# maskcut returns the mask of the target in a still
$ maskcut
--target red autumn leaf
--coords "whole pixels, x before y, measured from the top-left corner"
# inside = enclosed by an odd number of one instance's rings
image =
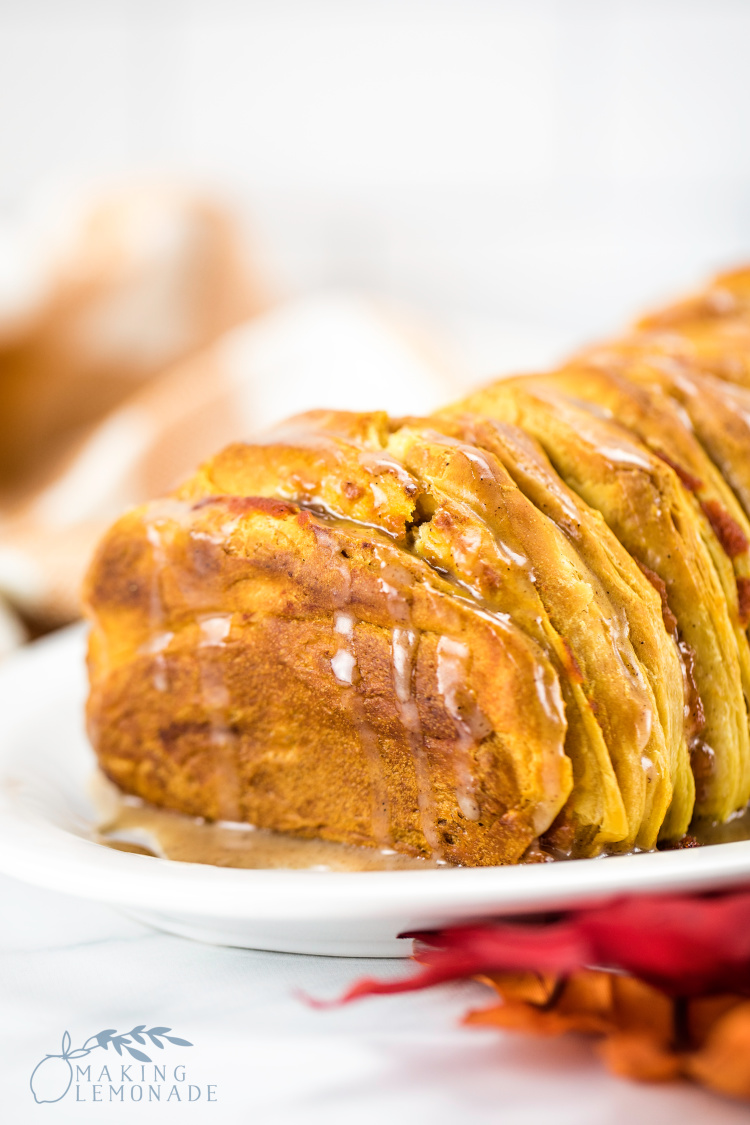
[[[712,898],[691,896],[625,899],[605,907],[578,915],[577,923],[591,944],[595,963],[625,970],[673,995],[703,995],[727,990],[742,992],[750,990],[750,893],[743,892]]]
[[[411,935],[427,945],[416,955],[423,968],[411,978],[386,982],[367,978],[355,983],[336,1004],[368,995],[410,991],[483,973],[521,971],[526,970],[566,974],[592,965],[627,972],[673,995],[702,995],[723,991],[750,992],[750,891],[711,897],[689,896],[635,896],[572,912],[559,922],[492,922]]]

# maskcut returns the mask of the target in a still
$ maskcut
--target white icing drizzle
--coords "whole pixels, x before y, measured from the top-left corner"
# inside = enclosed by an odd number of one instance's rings
[[[458,447],[469,462],[478,470],[479,474],[480,480],[496,480],[496,474],[486,454],[475,448],[463,443],[458,443]]]
[[[146,527],[146,536],[152,548],[152,573],[149,598],[149,628],[157,631],[157,638],[167,635],[164,629],[165,614],[160,589],[160,575],[162,568],[166,567],[166,553],[158,527],[154,523]],[[161,645],[152,649],[154,657],[152,681],[155,689],[161,693],[168,690],[168,678],[164,651],[167,645]]]
[[[207,714],[209,725],[209,742],[216,751],[213,762],[219,782],[217,792],[220,796],[220,814],[224,819],[240,820],[240,783],[237,759],[237,736],[229,724],[229,711],[231,704],[231,695],[226,681],[225,670],[219,650],[224,647],[231,628],[232,614],[217,614],[197,618],[202,638],[198,646],[202,650],[210,650],[200,661],[199,670],[202,702]]]
[[[412,697],[413,662],[418,640],[417,634],[414,630],[397,627],[392,632],[392,641],[394,684],[395,691],[404,717],[404,724],[408,730],[414,731],[419,728],[419,722],[418,715],[411,717],[416,708],[416,704]]]
[[[394,688],[402,725],[406,733],[416,776],[418,810],[420,818],[420,828],[434,858],[440,858],[442,854],[441,842],[436,823],[436,813],[429,766],[425,752],[424,739],[417,705],[413,695],[412,686],[419,635],[415,630],[396,626],[392,632],[392,660]]]
[[[221,667],[210,658],[201,662],[201,679],[203,700],[212,716],[212,742],[223,743],[227,740],[228,730],[224,714],[217,720],[216,710],[225,710],[230,705],[230,696]],[[226,639],[231,629],[232,614],[221,614],[197,618],[202,638],[199,645],[200,649],[212,649],[224,647]]]
[[[336,633],[345,638],[331,660],[331,665],[334,675],[338,682],[350,686],[354,685],[357,668],[356,657],[353,650],[353,640],[354,618],[350,613],[339,611],[334,614],[334,629]]]
[[[383,489],[373,481],[374,482],[370,482],[370,489],[374,498],[375,508],[379,509],[388,505],[388,499],[387,495]]]
[[[400,461],[384,450],[378,451],[362,450],[358,455],[359,462],[367,470],[374,475],[390,474],[398,480],[408,495],[412,495],[417,491],[417,487],[412,476]]]
[[[614,419],[613,411],[599,403],[587,400],[582,400],[570,395],[565,395],[568,399],[603,421],[610,421]]]
[[[562,737],[557,743],[551,742],[545,749],[541,764],[541,790],[544,795],[537,803],[532,814],[532,824],[535,834],[539,835],[547,830],[559,808],[558,799],[560,792],[560,760],[565,758],[564,741]],[[564,719],[565,709],[558,677],[553,674],[548,677],[539,668],[535,673],[534,681],[537,694],[547,714],[558,722]]]
[[[690,432],[694,432],[694,429],[692,421],[686,409],[678,402],[676,400],[672,400],[674,410],[685,428]]]
[[[221,661],[209,657],[200,660],[198,670],[202,703],[209,723],[208,741],[216,750],[212,762],[217,781],[216,790],[220,815],[227,819],[240,820],[240,781],[236,758],[237,737],[228,724],[228,711],[231,699]],[[153,683],[157,691],[167,691],[169,686],[164,652],[173,636],[164,630],[165,614],[159,581],[160,574],[171,569],[159,524],[174,522],[190,532],[192,528],[193,504],[168,498],[150,504],[148,513],[150,521],[145,533],[153,552],[153,573],[150,598],[150,627],[159,631],[146,648],[155,655]],[[201,635],[199,649],[215,649],[224,645],[231,626],[231,614],[211,614],[196,619]],[[201,537],[209,539],[207,534],[201,533]]]
[[[350,604],[351,596],[351,572],[340,552],[340,544],[331,531],[320,523],[315,522],[311,525],[317,546],[329,552],[329,563],[331,571],[335,571],[339,580],[337,587],[331,590],[331,594],[334,604],[342,609]]]
[[[719,287],[716,287],[707,294],[706,299],[707,303],[715,313],[723,315],[733,312],[737,309],[738,303],[737,299],[734,293],[730,290]]]
[[[338,682],[350,685],[354,684],[354,676],[357,669],[356,659],[354,654],[344,649],[339,649],[331,660],[331,667]]]
[[[353,690],[346,693],[344,706],[348,707],[358,733],[359,741],[366,758],[370,777],[372,830],[376,843],[380,846],[390,843],[390,815],[388,794],[378,737],[376,732],[365,715],[364,700],[357,690],[357,685],[360,680],[354,647],[355,616],[349,611],[341,609],[334,612],[334,631],[341,639],[338,649],[331,659],[331,668],[338,683]],[[336,599],[340,604],[347,605],[351,595],[351,574],[340,555],[336,552],[336,566],[343,580]]]
[[[620,667],[622,674],[630,680],[636,694],[636,705],[635,714],[633,718],[637,748],[643,751],[651,738],[654,716],[646,679],[634,651],[630,636],[630,630],[626,615],[621,608],[612,606],[612,612],[603,621],[607,631],[612,653]]]
[[[367,760],[371,783],[371,799],[372,833],[377,845],[381,847],[391,843],[390,819],[390,801],[384,772],[379,739],[376,731],[364,716],[363,700],[355,694],[354,699],[354,714],[358,725],[359,739]]]
[[[173,636],[164,629],[166,616],[160,589],[160,575],[171,568],[162,536],[162,526],[166,523],[176,523],[183,528],[190,528],[193,517],[193,505],[189,502],[167,497],[150,502],[147,509],[146,537],[152,549],[152,572],[149,602],[149,628],[156,633],[155,638],[143,646],[140,651],[155,655],[152,683],[157,691],[166,692],[169,687],[165,651]]]
[[[174,633],[166,631],[156,635],[140,646],[138,650],[139,654],[148,655],[158,654],[164,652],[168,647],[174,637]]]
[[[160,575],[170,569],[170,563],[162,536],[162,526],[170,522],[178,524],[181,528],[190,530],[193,520],[193,504],[168,497],[151,502],[148,506],[147,513],[146,537],[152,549],[152,572],[149,602],[149,628],[156,633],[155,638],[142,647],[141,651],[153,654],[155,658],[152,682],[157,691],[166,692],[169,687],[165,651],[173,636],[164,629],[166,616],[160,589]]]
[[[560,716],[564,714],[564,705],[558,679],[550,679],[546,674],[543,668],[535,665],[534,672],[534,684],[537,696],[547,716],[554,722],[559,722]]]
[[[648,355],[648,361],[649,365],[669,376],[683,393],[691,397],[697,395],[697,389],[691,379],[687,376],[684,363],[677,359],[660,353]]]
[[[581,514],[574,495],[544,460],[544,456],[531,442],[528,436],[524,432],[512,429],[504,425],[498,425],[497,429],[512,450],[514,459],[526,475],[531,477],[534,484],[539,482],[554,496],[571,525],[569,532],[574,534],[581,519]]]
[[[598,454],[608,459],[613,464],[636,468],[649,472],[653,472],[653,464],[648,458],[647,451],[642,451],[634,442],[628,441],[626,432],[620,441],[610,441],[602,435],[610,431],[596,426],[596,415],[590,408],[590,403],[576,400],[574,396],[556,393],[545,388],[535,388],[534,392],[537,397],[557,411],[564,410],[566,404],[572,404],[577,412],[573,417],[566,412],[566,422],[582,439],[590,444]],[[590,414],[592,424],[588,426],[587,419],[580,414]]]
[[[381,578],[377,580],[379,589],[386,597],[388,604],[390,614],[393,619],[403,624],[408,624],[409,620],[409,607],[407,602],[395,587],[391,583]],[[381,563],[382,566],[386,565]]]
[[[225,744],[230,733],[226,721],[226,717],[224,713],[230,704],[230,695],[222,668],[213,661],[209,660],[201,662],[200,671],[202,698],[203,702],[209,714],[209,719],[211,727],[210,741],[215,744]]]
[[[334,628],[336,632],[350,638],[353,636],[354,618],[352,614],[344,612],[337,612],[334,616]]]
[[[380,564],[383,579],[391,583],[399,583],[403,586],[411,586],[414,582],[414,577],[411,571],[397,563],[389,562],[383,562],[381,559]]]
[[[457,804],[464,818],[473,821],[479,820],[480,812],[476,797],[476,782],[472,772],[471,755],[476,740],[470,725],[462,714],[458,702],[458,690],[466,685],[469,654],[467,646],[447,636],[441,636],[437,648],[437,677],[438,689],[444,701],[446,709],[453,720],[456,731],[456,752],[454,756]]]
[[[201,642],[201,647],[222,646],[231,628],[232,614],[224,613],[206,617],[199,618],[198,621],[203,638]]]
[[[654,763],[650,757],[646,754],[642,754],[641,759],[641,766],[649,782],[656,781],[658,776]]]
[[[597,453],[603,456],[614,464],[640,468],[651,473],[653,465],[634,448],[616,445],[595,440],[594,443]]]

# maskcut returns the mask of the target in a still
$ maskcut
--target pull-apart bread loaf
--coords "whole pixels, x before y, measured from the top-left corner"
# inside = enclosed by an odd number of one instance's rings
[[[711,368],[675,336],[695,322],[722,322],[708,296],[661,315],[624,340],[599,346],[549,374],[501,380],[428,419],[319,411],[296,418],[257,441],[225,448],[172,496],[131,511],[116,523],[99,547],[85,586],[91,632],[89,729],[101,766],[120,789],[158,805],[196,815],[471,865],[509,864],[541,855],[580,857],[650,848],[682,839],[694,818],[726,819],[750,800],[750,553],[750,390],[733,384],[719,362]],[[750,275],[735,274],[734,318],[750,317]]]

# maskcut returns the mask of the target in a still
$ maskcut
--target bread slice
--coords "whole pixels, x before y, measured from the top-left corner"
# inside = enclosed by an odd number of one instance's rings
[[[237,820],[304,836],[378,846],[470,865],[515,863],[560,812],[572,787],[571,764],[564,751],[566,723],[557,673],[539,646],[506,617],[495,613],[380,529],[284,500],[247,495],[242,480],[242,455],[232,451],[237,477],[232,486],[226,459],[221,463],[222,495],[205,493],[211,465],[176,498],[141,507],[115,523],[98,550],[87,581],[86,600],[91,620],[89,730],[104,772],[123,790],[158,805],[213,819]]]
[[[662,841],[679,838],[686,832],[693,812],[695,789],[688,753],[683,672],[676,641],[663,622],[661,600],[658,593],[600,516],[559,478],[538,442],[515,426],[469,414],[441,423],[499,459],[518,487],[545,518],[553,522],[575,551],[603,605],[612,657],[622,663],[636,681],[648,685],[650,714],[656,715],[647,756],[665,757],[672,796],[665,816],[661,788],[648,785],[644,820],[637,840],[642,847],[657,834]],[[597,694],[602,674],[610,674],[607,660],[591,682],[597,717],[602,713],[604,702]],[[601,718],[617,740],[616,707],[611,719]],[[553,568],[550,578],[554,589],[556,576]]]
[[[745,709],[737,636],[711,555],[705,544],[696,509],[674,470],[623,427],[582,407],[538,379],[518,379],[498,382],[449,409],[448,415],[475,413],[519,425],[537,439],[562,479],[590,506],[597,509],[631,556],[664,586],[669,608],[676,618],[681,643],[694,658],[694,675],[706,721],[701,737],[694,740],[692,756],[697,783],[696,810],[700,815],[724,818],[743,805],[750,766],[750,739]]]

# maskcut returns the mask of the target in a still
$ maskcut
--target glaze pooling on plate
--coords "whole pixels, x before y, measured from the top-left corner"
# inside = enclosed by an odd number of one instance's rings
[[[98,770],[93,776],[91,786],[92,798],[100,814],[98,822],[92,826],[91,838],[104,846],[168,860],[251,870],[298,870],[351,872],[421,870],[441,866],[441,861],[407,856],[386,848],[364,848],[311,838],[307,839],[256,828],[245,823],[221,821],[213,823],[149,805],[135,798],[124,797]]]

